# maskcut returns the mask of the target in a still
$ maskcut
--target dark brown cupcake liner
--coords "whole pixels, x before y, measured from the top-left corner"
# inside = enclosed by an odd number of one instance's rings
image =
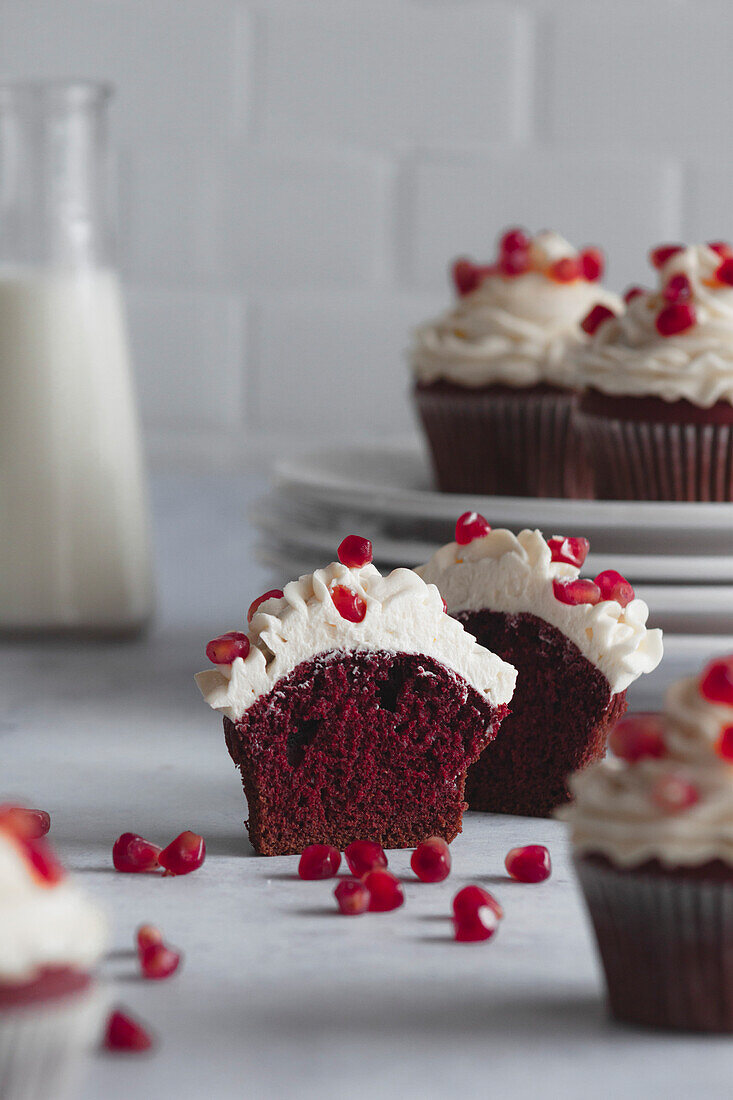
[[[600,499],[631,500],[726,502],[733,500],[733,424],[632,418],[598,415],[582,406],[577,415],[577,425],[594,468],[596,496]]]
[[[705,867],[693,872],[662,869],[658,864],[638,869],[619,869],[601,857],[577,856],[574,862],[594,929],[606,979],[611,1012],[618,1020],[654,1027],[711,1032],[733,1033],[733,879],[728,875],[705,875]]]
[[[522,389],[500,386],[490,386],[472,390],[439,382],[414,388],[417,407],[430,446],[436,483],[441,491],[495,495],[579,498],[592,497],[592,472],[583,452],[583,443],[573,421],[577,397],[573,392],[547,386],[539,386]]]

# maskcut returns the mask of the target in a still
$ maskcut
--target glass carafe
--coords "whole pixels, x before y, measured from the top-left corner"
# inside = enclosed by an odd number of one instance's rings
[[[146,624],[152,609],[152,589],[146,494],[122,300],[113,260],[108,178],[107,117],[110,88],[93,82],[0,83],[0,632],[61,631],[120,634],[135,633]]]

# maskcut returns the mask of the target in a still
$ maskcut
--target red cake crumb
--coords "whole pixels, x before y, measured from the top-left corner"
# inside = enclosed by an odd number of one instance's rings
[[[608,734],[626,709],[625,691],[611,696],[608,680],[559,629],[528,613],[510,614],[488,610],[461,612],[454,616],[486,647],[517,668],[518,676],[509,716],[503,721],[499,735],[468,773],[466,792],[470,809],[542,817],[571,798],[565,780],[572,773],[604,755]]]
[[[449,842],[461,831],[466,770],[495,735],[508,708],[491,706],[483,696],[445,666],[425,655],[403,653],[334,651],[303,662],[251,706],[238,724],[224,718],[227,747],[241,774],[249,809],[248,831],[255,850],[264,855],[298,854],[309,844],[330,844],[342,851],[353,841],[367,837],[385,847],[414,847],[429,836],[442,836]]]

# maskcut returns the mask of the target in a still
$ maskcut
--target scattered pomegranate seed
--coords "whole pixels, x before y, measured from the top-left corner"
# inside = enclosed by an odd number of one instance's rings
[[[391,911],[400,907],[404,904],[404,896],[401,884],[397,878],[386,869],[378,868],[367,873],[363,881],[369,892],[369,912],[382,912]]]
[[[594,580],[577,578],[573,580],[566,581],[553,579],[553,590],[555,598],[562,603],[570,605],[588,604],[594,605],[601,601],[601,592]]]
[[[602,277],[605,266],[605,258],[603,253],[598,247],[588,247],[580,254],[580,262],[583,277],[589,281],[597,281]]]
[[[716,279],[721,283],[728,285],[733,285],[733,257],[726,257],[716,270],[715,275]]]
[[[3,804],[0,808],[0,825],[11,831],[18,836],[29,839],[39,839],[47,834],[50,829],[50,816],[46,811],[13,805]]]
[[[349,568],[361,568],[372,561],[372,544],[370,540],[356,535],[349,535],[344,538],[338,549],[338,557],[340,562]]]
[[[269,599],[282,598],[284,594],[281,589],[273,589],[264,593],[252,602],[248,610],[247,619],[249,624],[261,605]],[[229,662],[219,662],[222,663],[231,663]],[[247,649],[249,652],[249,643]]]
[[[551,279],[558,282],[565,283],[574,281],[582,277],[583,273],[582,263],[579,257],[561,257],[550,266],[547,273]]]
[[[651,793],[651,799],[658,807],[670,813],[677,813],[688,809],[699,801],[699,790],[681,775],[673,774],[667,774],[659,777],[652,786]]]
[[[365,618],[367,607],[366,602],[354,591],[343,585],[337,585],[332,588],[331,593],[332,600],[337,611],[345,620],[356,623],[360,622]]]
[[[545,846],[534,844],[510,850],[505,859],[505,867],[510,876],[516,880],[525,883],[539,883],[550,877],[551,871],[551,863],[549,851]]]
[[[245,660],[250,650],[250,643],[246,634],[236,631],[230,631],[208,642],[205,652],[208,659],[215,664],[231,664],[238,656]]]
[[[206,851],[205,841],[201,836],[189,830],[180,833],[160,854],[159,859],[160,864],[169,875],[183,875],[188,874],[201,867],[205,859]]]
[[[614,570],[604,570],[596,576],[595,581],[600,590],[602,600],[613,600],[619,603],[622,607],[626,607],[630,601],[634,599],[635,595],[633,587],[621,574]]]
[[[615,313],[605,305],[599,303],[593,307],[580,323],[580,327],[589,335],[593,335],[601,325],[607,320],[616,317]]]
[[[317,880],[330,878],[336,875],[341,862],[341,853],[334,847],[323,844],[314,844],[305,848],[300,857],[298,868],[298,875],[305,880]]]
[[[584,563],[590,548],[590,544],[588,539],[581,537],[552,536],[547,542],[551,552],[551,560],[572,565],[580,568]]]
[[[152,943],[139,953],[142,973],[145,978],[151,980],[165,980],[178,970],[182,957],[181,953],[163,943]]]
[[[716,747],[717,751],[721,758],[729,762],[733,762],[733,725],[727,725],[722,728]]]
[[[150,1049],[152,1045],[152,1038],[143,1025],[130,1016],[120,1010],[116,1010],[111,1013],[107,1023],[104,1044],[107,1050],[141,1052]]]
[[[112,852],[113,864],[117,871],[129,873],[142,873],[157,870],[162,849],[136,834],[128,832],[121,835],[114,843]]]
[[[628,304],[637,297],[642,296],[646,293],[643,287],[636,285],[631,285],[625,292],[623,296],[624,303]]]
[[[712,241],[707,243],[709,248],[723,258],[733,257],[733,248],[730,243],[722,241]]]
[[[439,882],[445,880],[451,872],[451,858],[449,846],[443,837],[431,837],[420,843],[411,855],[411,867],[417,878],[424,882]]]
[[[684,303],[670,304],[661,310],[656,319],[655,326],[660,335],[667,337],[681,333],[696,325],[696,313],[692,303]]]
[[[502,275],[512,277],[521,275],[527,272],[530,268],[530,256],[528,251],[515,250],[501,255],[498,262],[498,270]]]
[[[367,840],[357,840],[348,845],[344,854],[350,870],[356,877],[361,877],[370,871],[379,868],[386,868],[388,864],[387,857],[381,845],[376,842]]]
[[[473,262],[465,258],[457,258],[452,265],[452,278],[457,291],[460,296],[464,296],[476,289],[480,282],[479,269]]]
[[[139,926],[136,935],[136,944],[138,953],[141,953],[151,946],[164,943],[162,934],[158,928],[149,924]]]
[[[369,910],[370,898],[370,892],[366,885],[358,879],[343,879],[334,890],[334,895],[341,912],[346,915],[359,915]]]
[[[453,910],[455,917],[460,918],[472,915],[478,908],[487,907],[491,909],[500,920],[504,915],[503,907],[486,889],[474,884],[470,884],[458,891],[453,900]]]
[[[733,707],[733,656],[717,659],[709,663],[703,671],[699,683],[699,691],[703,698],[712,703],[721,704]]]
[[[455,530],[455,541],[460,545],[466,545],[478,538],[484,537],[492,530],[486,518],[476,512],[465,512],[457,519]]]
[[[454,936],[455,942],[484,942],[492,938],[498,929],[499,919],[496,913],[491,907],[484,905],[453,917]]]
[[[654,267],[658,269],[664,266],[671,257],[683,250],[684,245],[676,244],[663,245],[653,249],[650,253],[650,261]]]
[[[620,719],[611,732],[608,744],[612,752],[618,757],[632,763],[646,757],[661,758],[666,752],[662,720],[660,715],[648,713],[629,714]]]
[[[520,227],[514,227],[504,233],[499,242],[499,250],[501,254],[508,254],[516,252],[523,252],[529,249],[531,242],[526,233]]]
[[[679,273],[670,277],[662,291],[662,298],[667,301],[672,303],[690,300],[692,294],[692,287],[689,278],[683,273]]]

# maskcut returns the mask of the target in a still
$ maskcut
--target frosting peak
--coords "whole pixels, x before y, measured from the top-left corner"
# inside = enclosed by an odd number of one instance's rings
[[[322,653],[340,650],[365,650],[425,654],[446,665],[495,705],[507,703],[512,696],[517,670],[480,646],[461,625],[444,613],[442,599],[437,589],[408,569],[397,569],[383,577],[373,564],[350,568],[337,561],[287,584],[281,597],[262,602],[251,620],[249,632],[250,649],[246,658],[199,673],[195,679],[208,704],[236,722],[250,705],[302,662]],[[356,623],[342,616],[333,600],[334,589],[345,586],[365,603],[364,617]]]

